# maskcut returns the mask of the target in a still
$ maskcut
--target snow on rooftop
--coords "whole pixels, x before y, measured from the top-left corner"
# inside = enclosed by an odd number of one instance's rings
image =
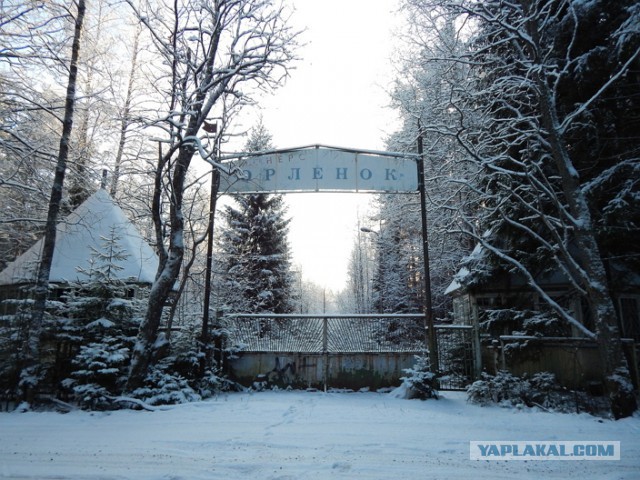
[[[462,287],[462,283],[461,283],[464,278],[470,274],[470,271],[465,267],[461,267],[459,271],[455,274],[453,280],[446,289],[444,293],[446,295],[450,294],[458,290]]]
[[[119,246],[126,251],[128,258],[119,264],[123,269],[117,272],[118,279],[139,283],[150,283],[154,281],[159,260],[155,253],[124,213],[105,190],[99,190],[84,202],[65,219],[58,224],[56,242],[50,276],[50,282],[61,282],[84,281],[88,279],[88,275],[79,271],[78,267],[90,272],[90,262],[94,249],[101,250],[103,239],[112,237],[112,230],[120,237]],[[0,285],[7,285],[29,283],[35,280],[44,239],[41,239],[0,273]]]
[[[444,294],[448,295],[461,289],[464,281],[471,273],[469,269],[465,266],[462,266],[458,272],[453,276],[453,280],[445,290]],[[487,253],[481,243],[477,243],[471,253],[464,258],[461,263],[468,263],[472,261],[479,261]],[[489,233],[488,231],[484,236],[487,237]]]

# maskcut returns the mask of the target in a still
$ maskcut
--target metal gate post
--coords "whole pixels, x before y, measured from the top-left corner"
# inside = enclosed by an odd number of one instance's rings
[[[471,331],[474,357],[473,374],[474,376],[473,380],[479,380],[481,376],[482,368],[482,355],[480,337],[478,326],[474,325]]]
[[[429,253],[427,221],[425,176],[422,131],[420,122],[418,119],[418,135],[417,144],[418,156],[417,161],[418,185],[420,196],[422,236],[423,243],[424,290],[424,302],[425,320],[427,332],[427,338],[429,350],[429,360],[431,372],[437,375],[439,372],[439,361],[436,332],[434,327],[431,291],[430,266]]]
[[[325,364],[324,365],[323,379],[324,387],[324,391],[327,392],[327,387],[329,367],[328,342],[328,317],[324,316],[323,319],[323,329],[322,350]]]

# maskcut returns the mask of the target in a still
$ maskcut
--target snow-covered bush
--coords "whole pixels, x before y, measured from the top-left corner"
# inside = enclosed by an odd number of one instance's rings
[[[23,299],[5,299],[0,302],[0,354],[0,400],[17,402],[20,396],[20,382],[26,381],[21,376],[21,368],[23,352],[21,347],[26,333],[29,328],[29,322],[30,316],[29,311],[33,300]]]
[[[482,373],[482,379],[475,382],[467,388],[468,400],[474,403],[482,405],[487,405],[492,403],[514,405],[522,403],[527,391],[530,387],[527,381],[513,375],[508,372],[502,371],[493,376]]]
[[[124,384],[129,357],[129,347],[123,344],[120,338],[104,337],[102,341],[81,346],[79,352],[73,360],[73,364],[76,368],[72,373],[70,378],[63,381],[63,386],[71,389],[76,402],[84,408],[93,409],[104,409],[112,407],[111,397],[118,394]]]
[[[467,392],[468,400],[473,403],[481,405],[497,404],[504,406],[523,406],[532,407],[536,406],[546,409],[568,411],[575,408],[575,395],[559,386],[553,373],[545,372],[540,372],[533,375],[529,378],[515,376],[505,371],[500,371],[494,377],[483,373],[482,378],[468,387]]]
[[[177,404],[198,401],[202,398],[189,384],[187,380],[179,375],[165,370],[159,365],[150,372],[145,381],[145,385],[132,392],[132,397],[136,398],[149,405]]]
[[[159,360],[147,377],[144,386],[133,391],[132,396],[150,405],[173,404],[196,401],[213,396],[217,392],[232,389],[232,383],[223,377],[218,370],[215,360],[205,358],[205,352],[198,338],[198,329],[193,325],[186,327],[172,338],[170,352]]]
[[[407,375],[400,378],[403,382],[402,388],[406,392],[404,396],[408,399],[419,399],[423,400],[430,399],[438,399],[437,381],[436,375],[430,371],[429,358],[415,355],[415,362],[414,367],[402,370]]]
[[[194,325],[189,328],[185,328],[172,339],[170,354],[161,360],[161,368],[166,372],[170,372],[186,380],[191,388],[203,398],[208,398],[221,391],[235,390],[235,384],[224,376],[214,358],[207,358],[201,342],[198,337],[199,331]],[[214,347],[210,345],[209,357],[215,357]]]
[[[215,361],[209,361],[209,365],[203,365],[204,359],[204,353],[194,348],[171,356],[163,360],[166,370],[185,379],[191,388],[203,398],[208,398],[219,392],[233,390],[235,389],[235,384],[224,376],[216,365]]]
[[[202,398],[207,398],[211,397],[217,393],[224,391],[237,391],[243,388],[235,382],[230,380],[217,369],[207,369],[204,373],[198,380],[196,384],[196,389]]]
[[[143,301],[132,295],[133,287],[120,279],[118,273],[124,268],[121,264],[129,257],[120,244],[121,238],[116,230],[112,229],[109,236],[102,238],[100,249],[94,249],[87,269],[77,268],[87,279],[70,283],[61,296],[59,302],[49,302],[50,320],[47,325],[47,335],[57,352],[49,374],[56,388],[63,387],[58,393],[64,396],[68,394],[83,408],[92,409],[115,408],[109,397],[121,395],[138,326],[144,308]]]
[[[172,344],[172,353],[162,361],[166,369],[171,371],[180,376],[188,380],[192,380],[199,378],[202,367],[205,360],[205,354],[202,350],[198,348],[198,344],[195,341],[185,344],[178,341]]]
[[[607,379],[607,384],[609,392],[612,406],[612,414],[616,420],[625,417],[625,410],[633,412],[637,409],[637,401],[634,392],[634,387],[629,378],[629,372],[625,369],[618,368]]]
[[[43,385],[51,385],[51,379],[55,377],[54,371],[58,365],[56,348],[51,344],[50,339],[55,336],[58,323],[61,319],[59,315],[62,303],[54,299],[47,300],[42,324],[37,335],[34,330],[32,310],[34,304],[32,286],[26,286],[3,292],[8,298],[0,300],[0,399],[5,402],[5,406],[19,402],[27,391],[36,392]],[[25,349],[25,344],[36,337],[41,341],[41,354],[39,363],[24,367],[26,361],[29,354],[29,349]]]
[[[506,407],[538,407],[543,409],[565,413],[579,413],[583,412],[602,417],[611,418],[611,398],[596,391],[586,390],[571,390],[559,385],[554,374],[547,372],[540,372],[528,377],[517,377],[506,371],[500,371],[494,376],[483,373],[482,379],[475,382],[467,388],[467,397],[469,402],[485,406],[494,404]],[[600,385],[601,390],[605,387]]]

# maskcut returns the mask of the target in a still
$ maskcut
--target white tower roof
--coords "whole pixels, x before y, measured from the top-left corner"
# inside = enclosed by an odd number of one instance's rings
[[[88,279],[88,275],[78,270],[79,266],[84,271],[90,271],[90,262],[95,254],[93,249],[101,251],[104,238],[110,238],[114,232],[119,236],[119,247],[126,251],[128,258],[118,264],[124,268],[115,273],[115,278],[136,283],[153,283],[159,263],[157,255],[106,191],[101,189],[92,195],[57,226],[56,242],[49,281],[53,283],[80,282]],[[0,285],[22,284],[35,282],[43,243],[41,239],[0,273]]]

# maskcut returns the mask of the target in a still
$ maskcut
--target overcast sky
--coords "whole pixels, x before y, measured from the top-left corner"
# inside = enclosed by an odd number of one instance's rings
[[[395,112],[387,107],[389,100],[386,92],[393,77],[393,30],[398,23],[396,0],[326,0],[322,1],[288,0],[297,9],[293,16],[296,26],[307,29],[300,40],[306,44],[299,52],[300,60],[283,88],[261,102],[263,122],[272,135],[276,148],[284,148],[318,144],[372,150],[384,150],[384,139],[397,128]],[[358,215],[365,216],[372,195],[365,194],[299,193],[286,195],[292,220],[290,238],[295,264],[300,264],[305,278],[330,289],[339,290],[345,286],[348,260],[358,226]]]

